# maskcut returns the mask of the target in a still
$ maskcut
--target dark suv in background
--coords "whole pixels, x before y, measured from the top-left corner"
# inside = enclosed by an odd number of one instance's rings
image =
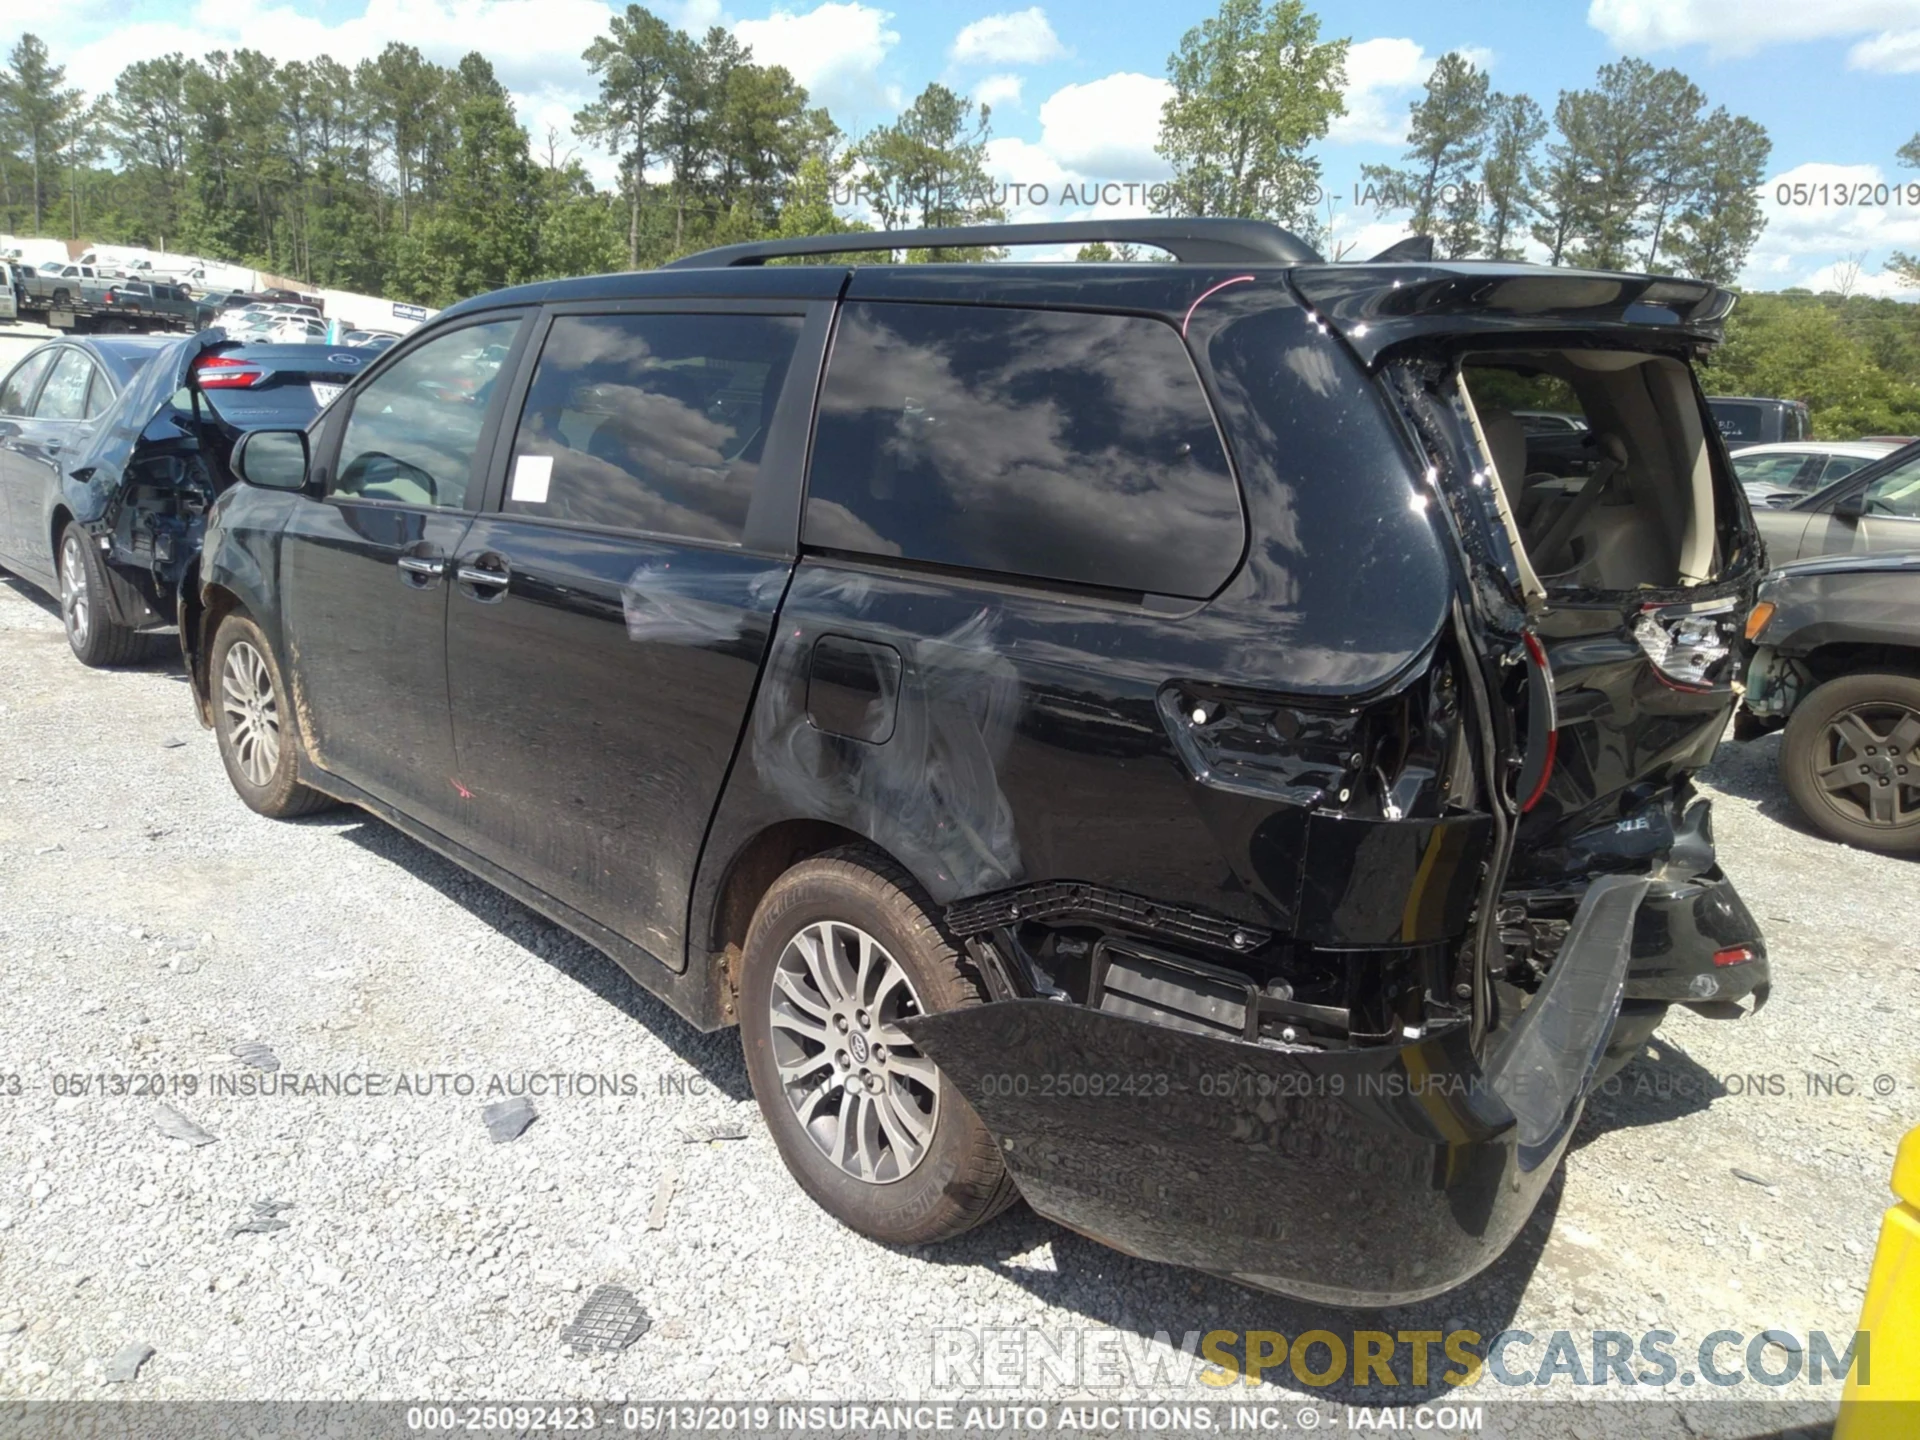
[[[1752,599],[1761,552],[1689,362],[1716,338],[1732,297],[1700,282],[1453,262],[1328,263],[1273,226],[1221,220],[1117,222],[829,237],[708,252],[659,271],[539,284],[463,302],[393,347],[305,432],[255,432],[234,456],[244,480],[214,506],[183,632],[201,705],[240,797],[269,816],[343,800],[365,807],[597,944],[700,1028],[738,1024],[762,1113],[795,1179],[846,1224],[893,1243],[952,1236],[1022,1195],[1038,1210],[1123,1249],[1310,1298],[1375,1306],[1447,1290],[1495,1259],[1533,1210],[1597,1073],[1630,1057],[1674,1001],[1730,1012],[1769,981],[1759,930],[1716,865],[1705,803],[1690,786],[1732,712],[1732,644]],[[1100,239],[1160,246],[1173,264],[778,264],[814,254]],[[1530,473],[1519,410],[1577,414],[1593,440],[1585,474]]]

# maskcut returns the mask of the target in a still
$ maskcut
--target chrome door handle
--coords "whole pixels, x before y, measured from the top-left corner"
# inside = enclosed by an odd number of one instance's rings
[[[396,562],[399,568],[411,574],[425,578],[437,578],[443,575],[445,570],[445,561],[440,558],[434,558],[403,555]]]
[[[510,582],[510,573],[506,571],[489,569],[464,564],[456,567],[455,576],[460,582],[476,586],[495,587],[506,587]]]

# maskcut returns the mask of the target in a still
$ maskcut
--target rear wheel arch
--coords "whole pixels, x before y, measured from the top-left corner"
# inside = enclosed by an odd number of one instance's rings
[[[780,877],[796,865],[830,851],[853,845],[865,846],[880,856],[885,853],[863,836],[843,826],[815,819],[790,819],[766,826],[740,846],[728,862],[702,932],[719,965],[735,969],[760,901]]]

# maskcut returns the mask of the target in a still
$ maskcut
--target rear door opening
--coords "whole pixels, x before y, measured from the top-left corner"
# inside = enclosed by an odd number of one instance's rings
[[[1711,444],[1689,366],[1678,358],[1633,349],[1528,348],[1469,351],[1460,357],[1460,390],[1483,455],[1498,485],[1496,497],[1522,568],[1522,590],[1536,601],[1551,593],[1667,591],[1709,584],[1723,575],[1730,538],[1721,533],[1726,516],[1717,496]]]

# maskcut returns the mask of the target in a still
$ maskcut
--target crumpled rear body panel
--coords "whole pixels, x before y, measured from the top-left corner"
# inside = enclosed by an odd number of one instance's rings
[[[1016,1000],[911,1019],[903,1027],[961,1090],[1002,1144],[1003,1158],[1036,1211],[1130,1254],[1222,1274],[1309,1300],[1367,1306],[1403,1303],[1452,1288],[1497,1259],[1529,1217],[1576,1123],[1619,1007],[1633,920],[1646,881],[1617,876],[1593,887],[1553,976],[1484,1067],[1475,1059],[1464,1025],[1410,1044],[1321,1053],[1279,1050],[1046,1000]]]

